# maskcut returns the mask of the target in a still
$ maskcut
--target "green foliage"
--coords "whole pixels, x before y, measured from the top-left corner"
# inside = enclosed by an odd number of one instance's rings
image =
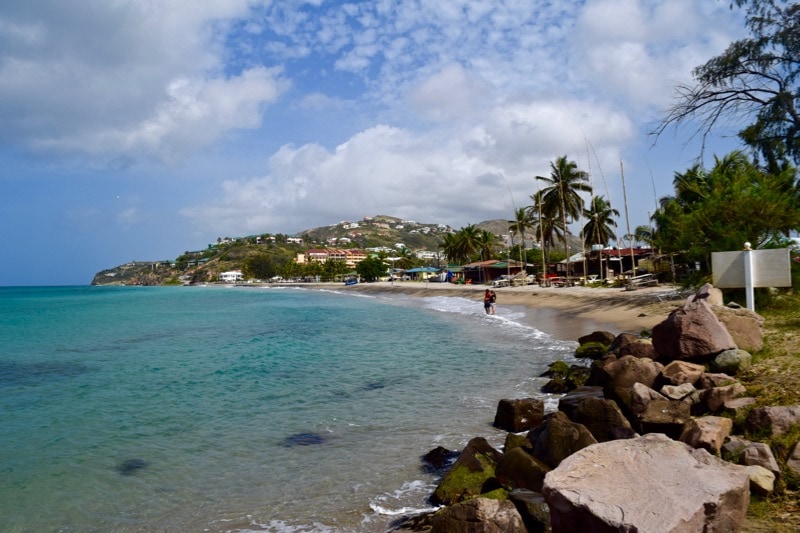
[[[244,261],[242,269],[245,278],[254,279],[267,280],[276,275],[277,270],[273,257],[267,254],[260,253],[258,254],[249,256]]]
[[[613,217],[620,217],[619,211],[612,208],[610,202],[606,200],[603,196],[594,196],[591,201],[589,210],[585,214],[588,220],[583,229],[584,241],[586,246],[589,247],[594,244],[608,245],[610,241],[617,237],[613,229],[617,225]]]
[[[734,152],[721,159],[717,158],[714,167],[709,171],[695,165],[684,173],[676,173],[674,181],[675,195],[663,199],[653,218],[656,225],[654,240],[658,247],[666,253],[681,252],[689,262],[699,261],[704,267],[700,275],[708,275],[711,252],[741,249],[745,242],[751,242],[754,249],[774,247],[781,243],[784,235],[800,226],[800,197],[794,169],[788,168],[775,174],[766,172],[756,166],[741,152]]]
[[[377,257],[369,257],[356,264],[356,270],[362,279],[366,281],[376,281],[382,277],[387,275],[387,265],[382,260]]]
[[[577,220],[584,211],[584,201],[579,193],[584,192],[592,193],[592,189],[588,181],[588,174],[584,171],[578,169],[577,163],[568,160],[566,156],[560,156],[550,164],[551,168],[550,176],[536,176],[536,180],[545,181],[546,187],[533,196],[534,204],[531,208],[531,212],[538,221],[537,225],[538,232],[542,235],[543,245],[545,249],[546,261],[552,261],[549,256],[550,250],[559,233],[564,245],[564,253],[565,257],[569,255],[567,233],[568,222]]]

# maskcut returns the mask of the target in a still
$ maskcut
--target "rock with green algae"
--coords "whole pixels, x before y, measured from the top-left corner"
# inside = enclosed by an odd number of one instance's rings
[[[433,494],[431,498],[435,504],[450,505],[491,492],[501,487],[495,476],[496,466],[502,454],[496,450],[482,436],[471,439],[449,471],[443,477]]]

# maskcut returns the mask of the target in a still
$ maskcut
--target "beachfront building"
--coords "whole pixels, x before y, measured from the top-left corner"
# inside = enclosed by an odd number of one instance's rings
[[[234,283],[243,281],[243,275],[242,271],[238,270],[232,270],[234,271],[221,272],[218,278],[219,282],[226,283]]]
[[[298,253],[295,260],[296,263],[301,264],[316,262],[323,263],[329,260],[344,262],[347,266],[351,268],[355,267],[358,263],[367,258],[367,254],[364,250],[354,249],[319,248],[317,249],[310,249],[303,253]]]

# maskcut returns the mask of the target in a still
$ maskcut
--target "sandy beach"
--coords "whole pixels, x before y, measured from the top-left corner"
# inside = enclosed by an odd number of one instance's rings
[[[649,329],[666,318],[670,312],[684,303],[687,294],[674,285],[663,285],[627,290],[622,288],[558,287],[540,287],[536,285],[495,288],[498,297],[497,314],[502,315],[504,306],[524,306],[529,320],[539,329],[559,339],[575,340],[580,336],[595,330],[606,330],[616,333],[626,332],[637,333],[645,329]],[[476,312],[482,312],[482,297],[487,285],[456,285],[448,283],[432,283],[409,281],[362,283],[341,288],[345,290],[408,295],[417,297],[436,296],[457,296],[476,300]]]

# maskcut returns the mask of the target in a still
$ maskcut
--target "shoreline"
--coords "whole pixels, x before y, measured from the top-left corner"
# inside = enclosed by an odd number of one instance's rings
[[[608,330],[615,334],[626,332],[637,334],[643,330],[648,330],[665,319],[671,311],[683,305],[686,296],[677,286],[667,285],[644,287],[629,291],[622,288],[552,287],[543,288],[536,285],[506,287],[494,289],[497,294],[497,314],[502,315],[504,306],[512,307],[519,306],[524,307],[532,325],[560,340],[575,340],[579,337],[598,330]],[[431,283],[408,281],[365,283],[347,286],[337,284],[341,290],[391,295],[398,294],[415,297],[448,296],[468,298],[476,300],[476,312],[482,313],[482,296],[488,285],[455,285],[448,283]]]

